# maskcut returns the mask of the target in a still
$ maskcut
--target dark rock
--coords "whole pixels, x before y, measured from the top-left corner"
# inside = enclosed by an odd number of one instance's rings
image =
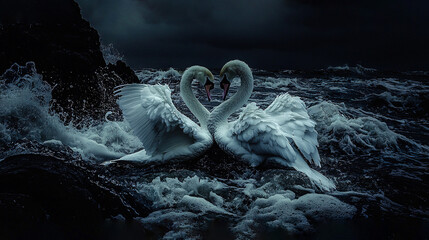
[[[12,3],[9,2],[0,8],[0,17],[2,25],[0,35],[0,44],[1,48],[0,55],[0,67],[3,72],[15,62],[21,65],[28,61],[35,61],[41,73],[55,71],[65,74],[87,73],[91,73],[99,67],[106,66],[100,48],[99,36],[96,30],[91,27],[88,22],[81,18],[79,5],[71,0],[59,0],[29,1],[19,0]]]
[[[108,64],[108,69],[115,72],[120,78],[124,80],[124,82],[138,82],[139,80],[132,69],[124,62],[120,60],[118,60],[115,65],[113,64]]]
[[[72,0],[47,0],[43,1],[29,0],[18,0],[11,2],[0,3],[0,72],[3,72],[15,63],[22,65],[29,61],[35,62],[39,73],[43,75],[43,79],[53,87],[53,109],[61,114],[66,122],[83,123],[82,120],[90,117],[96,120],[102,120],[106,112],[116,108],[115,99],[111,95],[114,86],[126,83],[139,82],[132,70],[125,63],[120,61],[115,65],[106,66],[100,47],[99,35],[96,30],[91,27],[89,23],[82,18],[78,4]]]
[[[0,220],[2,227],[31,223],[45,223],[49,222],[62,225],[76,225],[83,226],[87,224],[93,225],[102,222],[107,218],[121,215],[127,219],[137,216],[144,216],[149,212],[144,200],[111,181],[103,174],[109,174],[102,169],[82,161],[74,161],[60,160],[54,157],[32,154],[9,157],[0,162]]]
[[[179,159],[178,160],[165,163],[144,163],[140,162],[123,160],[114,162],[108,165],[107,168],[111,172],[120,177],[122,175],[132,175],[134,174],[140,176],[151,174],[168,173],[172,173],[183,170],[183,171],[200,172],[205,175],[215,177],[217,178],[232,179],[239,177],[246,172],[256,172],[255,168],[250,170],[248,164],[242,161],[237,160],[232,156],[227,154],[215,144],[201,157],[184,161]]]

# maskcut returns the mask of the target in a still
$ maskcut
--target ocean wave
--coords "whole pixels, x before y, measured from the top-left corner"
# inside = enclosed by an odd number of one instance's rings
[[[172,68],[169,69],[165,71],[161,70],[149,69],[147,69],[136,71],[136,74],[139,79],[142,83],[149,84],[168,84],[172,81],[176,80],[178,84],[180,80],[181,74],[176,70]]]
[[[125,58],[123,54],[122,54],[115,48],[114,47],[112,43],[106,45],[102,44],[100,45],[100,49],[103,55],[104,61],[105,59],[106,64],[116,64],[117,61],[125,61]]]
[[[113,159],[121,157],[127,152],[133,151],[137,148],[141,148],[141,144],[136,137],[131,134],[131,131],[125,122],[106,122],[97,126],[80,129],[75,128],[71,124],[65,125],[60,119],[58,115],[50,111],[51,86],[43,80],[42,75],[37,73],[34,63],[30,62],[23,66],[15,64],[2,75],[0,79],[1,90],[0,97],[0,104],[2,107],[0,110],[0,146],[3,150],[0,156],[0,158],[19,153],[26,153],[32,149],[25,149],[15,148],[14,144],[21,140],[33,141],[39,143],[49,142],[54,143],[63,144],[80,153],[84,159],[100,160]]]
[[[309,232],[313,229],[312,221],[321,222],[329,220],[337,220],[350,219],[356,214],[356,207],[342,202],[336,198],[328,195],[311,193],[296,199],[286,194],[278,194],[265,198],[258,198],[252,205],[250,209],[233,229],[240,239],[244,239],[255,238],[256,229],[262,229],[266,228],[275,229],[282,229],[289,233]]]
[[[188,177],[182,180],[182,181],[177,178],[166,178],[162,180],[159,176],[148,183],[137,183],[136,185],[137,191],[151,201],[152,201],[152,206],[157,209],[174,206],[182,202],[185,196],[191,196],[200,198],[207,202],[212,202],[213,206],[221,207],[223,200],[215,193],[226,187],[223,183],[213,180],[205,178],[199,178],[197,175],[192,177]],[[193,210],[204,211],[204,208],[209,204],[204,204],[203,208],[199,209],[194,208]]]
[[[316,129],[319,134],[319,142],[322,148],[328,149],[332,153],[343,152],[349,155],[353,155],[357,153],[366,152],[373,150],[397,150],[404,146],[408,146],[418,148],[424,147],[405,137],[390,130],[387,124],[375,118],[369,116],[353,118],[348,117],[344,114],[346,111],[346,106],[343,104],[338,105],[331,102],[323,101],[309,108],[308,111],[312,119],[316,121]]]
[[[296,87],[298,79],[296,78],[281,78],[268,77],[264,78],[256,78],[254,83],[258,86],[262,86],[266,88],[280,90],[285,91],[289,89],[291,87]]]
[[[326,71],[331,72],[346,72],[355,73],[361,75],[363,75],[369,73],[373,73],[377,71],[376,69],[372,68],[367,68],[357,64],[357,65],[353,67],[346,65],[341,66],[337,66],[333,67],[334,66],[328,66],[330,67],[326,68]]]
[[[194,238],[200,238],[199,229],[205,229],[198,222],[207,222],[207,219],[228,218],[229,227],[238,239],[247,239],[255,236],[256,229],[263,226],[278,229],[282,229],[290,234],[311,231],[317,223],[329,220],[349,219],[355,215],[356,208],[339,200],[335,197],[326,194],[308,193],[298,188],[303,194],[299,196],[292,191],[284,188],[283,177],[271,171],[267,177],[267,181],[264,183],[251,179],[219,180],[205,177],[189,176],[184,178],[170,177],[155,177],[152,181],[135,183],[134,185],[138,193],[151,202],[154,209],[151,214],[138,220],[150,229],[158,229],[162,227],[170,230],[160,237],[167,239],[171,237]]]

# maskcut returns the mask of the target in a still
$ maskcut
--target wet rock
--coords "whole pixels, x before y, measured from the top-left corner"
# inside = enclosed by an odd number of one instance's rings
[[[0,163],[0,213],[0,220],[2,227],[30,224],[40,224],[53,223],[61,225],[85,226],[86,224],[95,225],[99,223],[103,223],[106,218],[121,216],[126,219],[147,214],[148,210],[143,198],[135,196],[130,191],[110,180],[102,170],[83,161],[63,160],[48,156],[31,154],[8,157]]]
[[[119,60],[115,63],[117,64],[113,64],[109,63],[107,67],[108,67],[108,69],[116,73],[120,78],[124,80],[124,82],[139,82],[139,80],[132,69],[124,62],[120,60]]]
[[[77,124],[87,124],[81,121],[90,117],[96,120],[103,120],[104,116],[112,107],[116,107],[115,100],[112,96],[113,86],[139,81],[133,71],[122,61],[107,66],[100,48],[100,42],[98,33],[87,21],[82,18],[78,4],[72,0],[49,0],[40,2],[35,0],[27,1],[20,0],[12,2],[0,3],[0,72],[3,72],[15,63],[22,65],[30,61],[35,62],[39,74],[43,74],[43,79],[52,86],[53,108],[67,122],[71,121]]]
[[[216,145],[213,145],[204,155],[198,158],[184,161],[179,160],[175,162],[161,163],[144,163],[133,161],[118,161],[111,164],[107,165],[108,169],[118,176],[125,175],[141,176],[146,175],[156,175],[162,173],[174,174],[180,171],[188,173],[193,176],[197,172],[206,176],[229,179],[233,179],[240,176],[245,173],[254,173],[256,172],[255,168],[250,168],[248,164],[242,161],[240,161],[227,154]]]
[[[78,4],[71,0],[23,1],[25,0],[19,0],[12,3],[4,3],[5,5],[0,8],[0,17],[2,24],[0,34],[1,49],[0,54],[1,58],[0,63],[1,70],[4,71],[16,62],[21,65],[28,61],[35,61],[41,71],[56,71],[62,73],[90,73],[94,71],[99,67],[105,65],[101,51],[98,33],[81,16]]]

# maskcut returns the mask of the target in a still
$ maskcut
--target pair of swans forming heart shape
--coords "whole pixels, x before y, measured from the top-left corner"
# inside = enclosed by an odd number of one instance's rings
[[[143,142],[144,150],[125,156],[118,160],[128,160],[149,163],[184,160],[199,157],[213,145],[213,138],[221,149],[238,159],[248,162],[252,166],[256,166],[265,161],[273,161],[282,165],[292,167],[305,174],[322,190],[331,190],[336,188],[333,182],[315,170],[310,168],[306,161],[311,162],[320,168],[320,157],[318,151],[317,133],[314,128],[316,123],[309,118],[305,104],[299,97],[293,97],[286,93],[279,96],[264,110],[257,107],[255,103],[248,104],[242,111],[236,121],[228,122],[227,118],[247,102],[253,90],[254,80],[251,70],[245,62],[234,60],[225,64],[219,75],[224,77],[220,84],[224,91],[223,99],[225,100],[230,84],[229,79],[241,78],[241,85],[233,96],[213,109],[211,113],[198,101],[191,89],[191,82],[195,79],[204,85],[209,100],[214,78],[212,74],[207,68],[199,66],[192,66],[183,73],[180,85],[180,94],[186,105],[199,121],[200,126],[177,110],[172,101],[170,88],[166,85],[133,84],[121,86],[115,93],[120,96],[118,103],[135,134]]]

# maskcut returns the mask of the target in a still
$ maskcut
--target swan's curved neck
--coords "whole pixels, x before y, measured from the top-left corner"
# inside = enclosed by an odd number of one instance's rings
[[[251,70],[246,66],[246,67],[243,66],[238,73],[241,80],[241,85],[236,93],[232,97],[215,108],[210,115],[208,122],[208,129],[213,136],[215,131],[222,125],[227,123],[227,118],[233,113],[240,108],[247,102],[250,97],[253,90],[253,83],[254,81]]]
[[[192,70],[188,68],[187,72],[186,70],[182,76],[182,78],[180,84],[180,94],[182,98],[186,105],[198,120],[202,128],[207,128],[207,123],[210,113],[198,100],[195,96],[192,90],[191,85],[193,78],[194,80],[194,75]]]

